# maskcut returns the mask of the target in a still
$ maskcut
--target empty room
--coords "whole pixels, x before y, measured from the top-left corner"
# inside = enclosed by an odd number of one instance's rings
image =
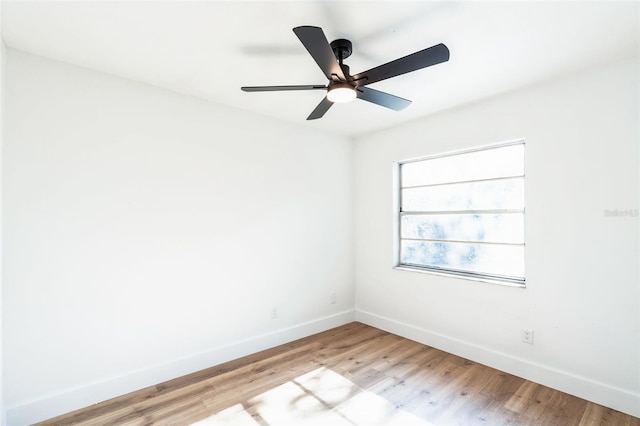
[[[50,1],[0,1],[1,327],[1,425],[356,425],[640,425],[640,3],[633,1]]]

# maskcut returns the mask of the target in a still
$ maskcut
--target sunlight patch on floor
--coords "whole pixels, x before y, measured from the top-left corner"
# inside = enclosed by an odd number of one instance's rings
[[[306,392],[298,385],[292,382],[288,382],[250,400],[250,404],[256,412],[259,417],[266,423],[270,425],[341,425],[351,425],[350,423],[341,421],[342,419],[330,410],[332,409],[323,404],[321,400],[314,395]],[[319,417],[325,418],[320,422]]]
[[[433,426],[432,424],[410,413],[398,408],[383,398],[371,392],[364,391],[335,408],[339,412],[353,424],[361,426],[377,425],[392,426]]]
[[[237,404],[222,411],[221,411],[214,415],[192,424],[189,426],[262,426],[257,422],[253,418],[245,409],[242,404]]]
[[[376,425],[395,426],[433,426],[432,424],[397,407],[374,393],[364,390],[343,376],[329,369],[322,367],[305,374],[252,398],[241,404],[237,404],[190,426],[327,426],[372,426]]]
[[[321,367],[297,378],[292,381],[314,395],[327,405],[334,406],[345,401],[350,397],[359,392],[358,386],[341,375],[327,368]]]

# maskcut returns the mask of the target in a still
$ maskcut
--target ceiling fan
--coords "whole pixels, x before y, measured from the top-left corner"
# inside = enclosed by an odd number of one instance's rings
[[[244,92],[258,92],[304,90],[325,90],[327,94],[307,118],[307,120],[320,119],[334,103],[348,102],[357,98],[397,111],[404,109],[411,104],[410,100],[402,98],[366,87],[369,84],[441,63],[449,60],[449,49],[442,43],[400,58],[357,74],[350,75],[349,67],[342,62],[352,54],[352,43],[345,39],[339,39],[329,43],[322,29],[314,26],[302,26],[292,29],[329,80],[328,85],[250,86],[240,87]]]

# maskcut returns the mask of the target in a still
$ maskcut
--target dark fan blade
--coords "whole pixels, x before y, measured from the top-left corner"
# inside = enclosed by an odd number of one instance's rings
[[[332,75],[336,75],[341,81],[346,81],[345,76],[322,29],[318,27],[308,26],[302,26],[292,29],[329,80],[333,80]]]
[[[445,62],[449,60],[449,49],[443,44],[439,44],[414,53],[352,76],[354,81],[358,86],[362,86],[417,70],[440,63]]]
[[[329,109],[333,104],[333,102],[329,101],[326,95],[323,99],[312,112],[307,118],[307,120],[312,120],[321,118]]]
[[[407,107],[411,104],[411,101],[406,99],[395,96],[390,94],[365,87],[357,87],[356,91],[358,98],[396,111],[399,111]]]
[[[277,91],[283,91],[306,90],[312,90],[321,89],[326,90],[327,88],[326,86],[318,85],[290,85],[288,86],[257,86],[241,87],[241,90],[247,92],[254,92]]]

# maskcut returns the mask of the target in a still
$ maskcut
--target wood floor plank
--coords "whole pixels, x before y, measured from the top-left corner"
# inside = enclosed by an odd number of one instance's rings
[[[582,426],[601,425],[640,426],[640,419],[616,411],[380,330],[355,322],[153,386],[39,423],[43,426],[77,425],[88,426],[195,426],[231,424],[241,426],[276,426],[282,424],[348,426],[383,425],[390,426],[411,424],[420,426],[445,425],[573,425]]]

